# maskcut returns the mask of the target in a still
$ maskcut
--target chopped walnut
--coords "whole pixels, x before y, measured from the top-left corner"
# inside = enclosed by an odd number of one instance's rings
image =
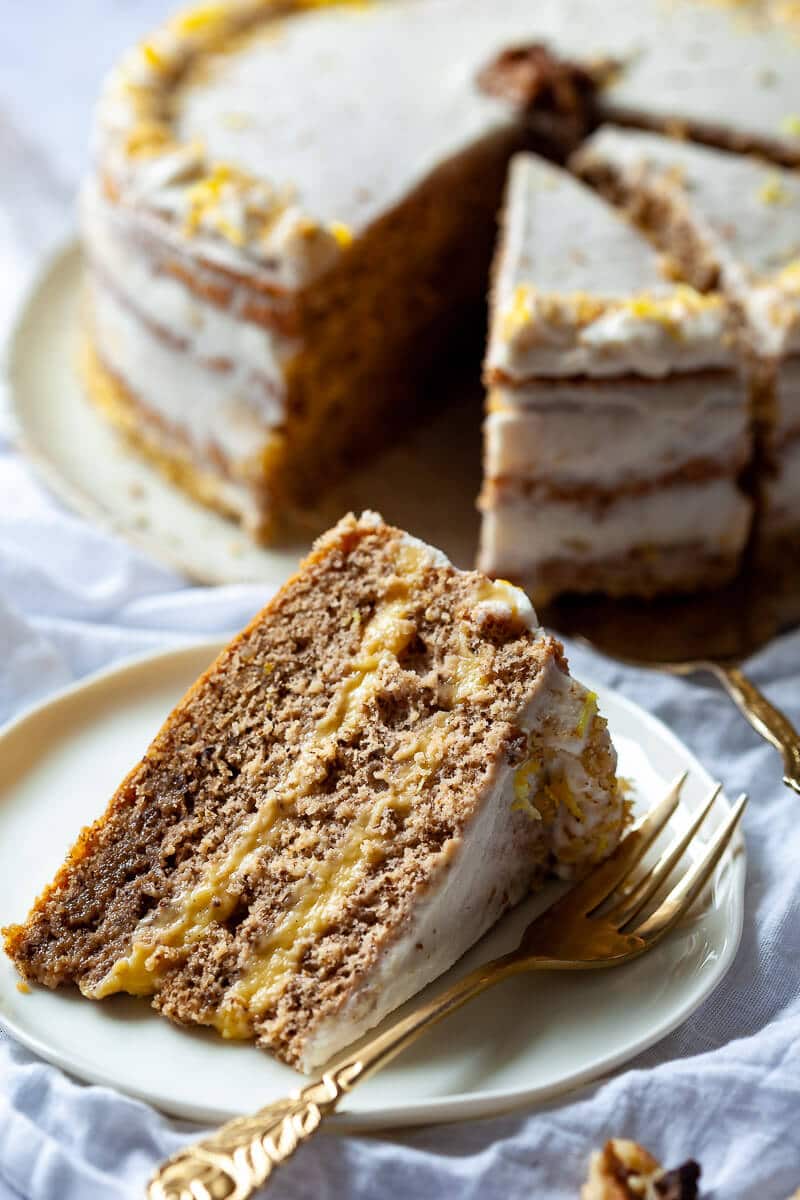
[[[581,1200],[696,1200],[698,1193],[699,1165],[691,1160],[674,1170],[664,1171],[656,1160],[642,1147],[630,1140],[612,1138],[603,1148],[592,1155],[588,1178],[581,1191]]]
[[[565,119],[575,130],[586,130],[591,123],[596,90],[603,84],[607,63],[595,69],[554,56],[541,42],[506,49],[484,67],[477,76],[478,86],[488,94],[499,97],[533,114]]]

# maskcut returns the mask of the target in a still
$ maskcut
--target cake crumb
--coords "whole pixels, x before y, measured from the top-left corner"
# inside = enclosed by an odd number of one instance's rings
[[[31,994],[31,989],[29,985],[23,980],[19,980],[16,984],[17,991],[23,994],[27,995]]]

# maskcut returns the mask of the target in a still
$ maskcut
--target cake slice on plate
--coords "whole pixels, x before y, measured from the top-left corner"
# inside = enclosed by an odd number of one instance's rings
[[[177,1022],[212,1026],[228,1038],[252,1038],[304,1071],[322,1063],[451,965],[498,917],[552,871],[567,877],[613,850],[625,816],[614,751],[594,697],[570,677],[560,643],[541,632],[525,594],[508,584],[456,569],[437,551],[368,514],[344,519],[319,541],[298,572],[187,693],[111,800],[106,813],[81,835],[61,871],[35,904],[26,922],[6,930],[6,949],[26,979],[53,987],[74,982],[91,999],[123,991],[151,997],[156,1008]]]
[[[751,455],[748,402],[739,372],[734,317],[725,296],[670,279],[650,242],[601,197],[569,173],[533,155],[519,155],[512,164],[495,272],[486,374],[489,392],[486,424],[480,565],[485,571],[520,580],[539,602],[563,591],[644,594],[716,584],[734,575],[750,526],[752,503],[738,486],[738,476]]]
[[[782,170],[751,157],[679,142],[655,135],[607,127],[599,130],[575,159],[580,170],[616,201],[626,206],[632,218],[671,256],[684,276],[701,288],[713,282],[723,290],[743,315],[754,417],[761,437],[763,532],[766,541],[796,538],[800,531],[800,176],[797,171]]]

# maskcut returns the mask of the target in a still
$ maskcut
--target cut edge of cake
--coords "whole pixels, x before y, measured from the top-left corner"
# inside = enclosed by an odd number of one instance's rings
[[[734,308],[718,290],[704,292],[669,275],[655,247],[612,204],[568,171],[525,153],[513,162],[495,262],[490,315],[491,332],[485,372],[488,394],[485,423],[480,568],[523,583],[539,605],[564,591],[648,595],[722,585],[735,575],[749,534],[753,505],[738,483],[752,455],[747,400],[739,369],[739,322]],[[553,222],[562,234],[558,259],[550,255]]]

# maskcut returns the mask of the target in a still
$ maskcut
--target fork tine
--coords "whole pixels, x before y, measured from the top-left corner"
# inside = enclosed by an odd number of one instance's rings
[[[705,803],[685,832],[675,839],[667,848],[652,869],[644,874],[637,884],[614,905],[605,915],[617,928],[621,928],[636,917],[659,890],[672,873],[698,831],[704,822],[721,791],[719,782],[713,789]]]
[[[634,932],[650,944],[658,940],[673,927],[688,910],[704,889],[731,840],[748,801],[747,795],[742,793],[729,817],[712,838],[704,855],[684,876],[654,913]]]
[[[587,914],[599,906],[628,876],[661,831],[676,809],[688,772],[684,771],[674,782],[665,796],[650,811],[623,839],[614,852],[605,862],[595,869],[565,897],[565,903],[579,907]]]

